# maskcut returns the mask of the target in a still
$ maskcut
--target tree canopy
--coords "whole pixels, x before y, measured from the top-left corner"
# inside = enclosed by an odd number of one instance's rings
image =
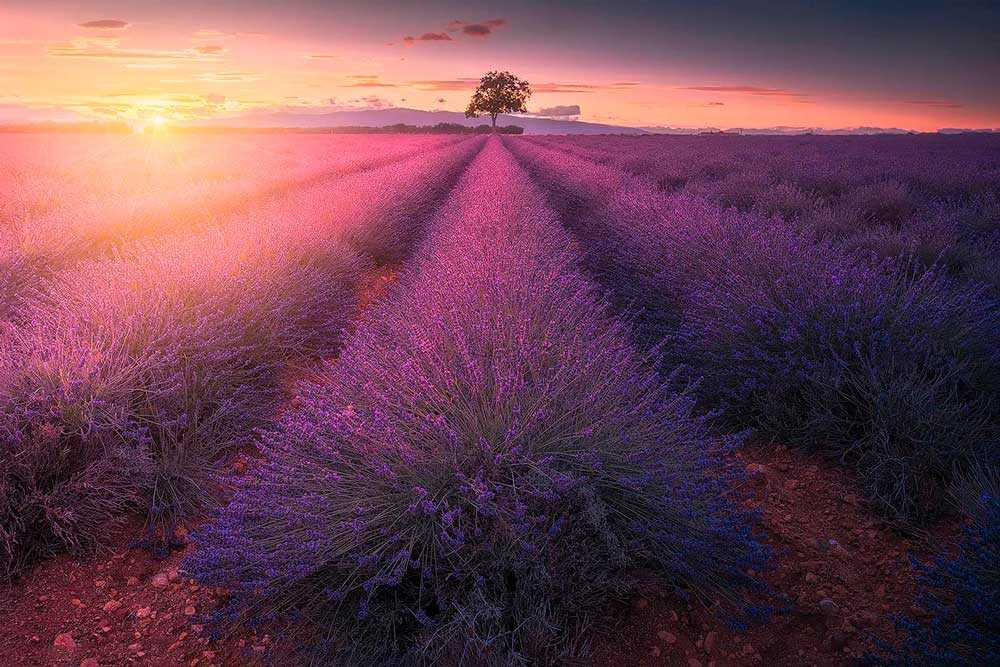
[[[495,129],[497,116],[502,113],[527,113],[526,103],[532,93],[529,83],[506,71],[490,71],[483,76],[465,112],[466,117],[474,118],[482,114],[490,115],[492,125]]]

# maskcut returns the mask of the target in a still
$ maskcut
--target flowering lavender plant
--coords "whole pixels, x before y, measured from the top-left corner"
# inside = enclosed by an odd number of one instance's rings
[[[573,243],[498,141],[493,138],[436,218],[430,237],[388,301],[373,309],[349,340],[340,358],[301,390],[278,428],[263,435],[264,462],[241,482],[230,504],[195,536],[199,546],[185,567],[202,583],[231,589],[233,620],[304,619],[312,649],[354,663],[409,661],[551,661],[586,646],[577,640],[610,600],[635,590],[637,569],[653,570],[679,592],[739,614],[752,611],[753,572],[765,567],[767,555],[736,503],[720,453],[725,446],[692,411],[692,398],[670,389],[630,341],[629,328],[610,314],[596,287],[580,273]]]
[[[929,567],[924,567],[917,603],[925,613],[922,619],[907,617],[900,619],[900,626],[908,634],[903,643],[888,654],[887,663],[904,665],[928,664],[945,665],[994,664],[1000,662],[1000,578],[996,565],[1000,558],[1000,468],[982,468],[960,486],[956,499],[969,518],[963,541],[955,552],[937,557]]]
[[[587,268],[610,290],[619,309],[636,311],[646,345],[659,345],[667,369],[682,364],[694,378],[702,378],[697,394],[710,406],[723,408],[731,426],[756,428],[769,436],[827,451],[857,467],[875,505],[889,517],[903,521],[919,519],[941,507],[940,499],[954,472],[989,457],[996,438],[1000,400],[1000,305],[988,285],[954,280],[933,263],[929,269],[911,259],[861,257],[779,219],[717,208],[703,198],[684,194],[666,195],[646,180],[541,147],[528,140],[507,140],[517,155],[543,183],[588,257]]]
[[[364,236],[351,236],[351,229],[382,223],[378,238],[398,254],[415,245],[428,207],[441,198],[481,143],[479,139],[446,148],[437,161],[413,160],[298,192],[214,231],[166,238],[126,247],[111,258],[89,261],[61,274],[46,299],[35,302],[0,345],[0,576],[10,577],[36,557],[58,549],[78,549],[91,543],[102,523],[133,507],[145,510],[153,535],[169,539],[176,521],[201,514],[212,499],[220,457],[241,443],[276,410],[282,372],[291,360],[328,355],[338,349],[341,331],[355,312],[360,275],[370,263],[357,254],[370,251]],[[349,246],[356,237],[358,253]]]

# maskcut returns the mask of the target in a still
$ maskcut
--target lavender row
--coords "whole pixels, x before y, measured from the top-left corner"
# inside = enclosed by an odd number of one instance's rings
[[[317,184],[327,179],[383,166],[457,141],[453,138],[425,137],[390,140],[379,137],[340,137],[311,138],[305,145],[295,136],[270,147],[268,137],[234,143],[232,137],[207,137],[190,144],[190,138],[136,138],[114,139],[114,145],[105,137],[88,138],[105,148],[89,156],[75,156],[72,147],[52,146],[54,164],[36,165],[17,151],[15,139],[6,138],[0,152],[8,160],[0,174],[0,188],[5,200],[0,212],[0,236],[7,237],[28,257],[56,252],[90,254],[113,243],[181,231],[202,229],[237,212],[248,210],[292,190]]]
[[[705,405],[722,408],[731,426],[758,428],[763,435],[824,451],[856,467],[874,505],[891,519],[917,521],[935,513],[955,473],[981,462],[996,466],[1000,397],[1000,306],[987,286],[957,282],[937,269],[904,260],[866,261],[779,219],[719,207],[703,198],[687,194],[667,195],[647,180],[521,140],[509,140],[510,146],[534,176],[548,188],[551,201],[585,249],[589,268],[610,291],[619,309],[634,313],[648,345],[659,345],[665,365],[685,364],[692,377],[701,377],[698,392]]]
[[[482,143],[477,139],[436,154],[433,162],[421,157],[302,192],[222,230],[144,244],[122,250],[113,257],[86,263],[61,276],[47,300],[29,306],[22,326],[12,329],[0,343],[0,575],[6,578],[52,550],[84,548],[96,539],[104,522],[136,507],[147,511],[150,528],[171,536],[173,522],[200,513],[209,500],[219,456],[242,442],[274,412],[281,372],[291,360],[335,351],[344,326],[356,311],[358,282],[370,262],[397,259],[414,246],[422,220],[432,212]]]
[[[731,136],[661,137],[582,137],[535,140],[549,147],[653,180],[664,190],[702,196],[717,204],[767,216],[776,215],[822,239],[833,241],[859,256],[877,259],[909,257],[927,266],[938,264],[953,275],[967,281],[985,283],[1000,294],[1000,143],[989,137],[752,137]]]
[[[234,597],[224,618],[251,623],[303,619],[289,642],[319,652],[294,659],[370,664],[411,660],[429,662],[549,663],[585,648],[588,621],[614,598],[636,589],[635,570],[651,569],[686,596],[723,601],[725,609],[745,615],[754,585],[749,572],[762,570],[766,555],[736,503],[719,455],[725,445],[710,435],[704,419],[693,415],[691,397],[668,387],[630,340],[630,329],[611,314],[597,287],[581,273],[575,247],[544,200],[497,139],[491,139],[436,217],[431,236],[391,297],[375,308],[350,337],[339,360],[314,381],[301,385],[293,408],[261,442],[265,460],[242,480],[230,504],[195,537],[199,547],[185,566],[204,584],[230,588]]]
[[[16,192],[5,204],[7,220],[0,220],[0,323],[14,320],[19,303],[41,297],[37,289],[25,293],[25,289],[50,283],[57,274],[84,260],[108,253],[110,249],[145,239],[197,233],[249,217],[262,220],[261,210],[288,206],[282,201],[290,197],[309,198],[315,192],[329,191],[326,182],[403,161],[419,154],[431,156],[457,142],[452,136],[445,140],[409,139],[375,151],[377,138],[368,137],[339,148],[350,152],[317,159],[313,166],[277,174],[265,160],[257,176],[216,183],[207,177],[203,183],[194,180],[198,173],[187,173],[191,165],[178,165],[178,171],[184,171],[184,185],[171,192],[141,190],[140,194],[105,192],[113,185],[109,174],[99,179],[101,187],[94,197],[59,195],[59,205],[43,202],[16,202]],[[0,189],[7,189],[12,183],[0,181]],[[327,149],[337,149],[339,144],[324,144]],[[277,164],[278,157],[267,158]],[[361,141],[370,141],[366,148]]]

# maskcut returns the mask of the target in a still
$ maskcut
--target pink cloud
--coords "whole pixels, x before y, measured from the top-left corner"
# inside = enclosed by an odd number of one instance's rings
[[[475,36],[485,36],[491,33],[491,29],[506,26],[508,23],[506,19],[498,18],[475,23],[471,23],[461,20],[452,20],[447,25],[447,30],[451,32],[463,31],[467,34]]]
[[[116,19],[100,19],[77,24],[80,27],[91,29],[116,30],[126,29],[130,25],[127,21]]]
[[[806,94],[785,89],[743,85],[735,86],[688,86],[683,89],[704,92],[739,93],[757,96],[794,97],[805,97]]]
[[[417,37],[405,36],[402,41],[409,46],[418,41],[428,42],[441,41],[453,41],[451,37],[446,33],[442,32],[427,32]]]
[[[148,50],[144,49],[118,49],[118,40],[96,39],[87,38],[74,40],[73,42],[48,44],[46,52],[49,57],[119,60],[148,61],[176,61],[195,60],[201,58],[200,54],[189,51]]]
[[[360,88],[393,88],[398,87],[397,84],[390,83],[379,81],[377,75],[350,75],[346,77],[355,81],[343,87]]]
[[[964,107],[963,104],[953,102],[945,100],[921,99],[917,99],[913,100],[905,100],[905,104],[939,108],[955,109]]]
[[[591,93],[597,91],[627,90],[639,85],[635,82],[618,82],[607,84],[581,84],[544,82],[542,83],[531,83],[531,87],[534,92],[557,93]],[[475,90],[479,83],[479,78],[457,78],[453,79],[416,80],[408,82],[414,86],[426,90],[443,92],[448,91]]]

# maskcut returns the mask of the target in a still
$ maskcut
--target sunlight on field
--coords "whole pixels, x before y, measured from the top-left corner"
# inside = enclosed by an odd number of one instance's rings
[[[0,665],[524,667],[713,667],[1000,664],[1000,1],[732,2],[444,2],[0,0]]]
[[[166,557],[198,523],[197,548],[186,547],[183,571],[245,613],[292,622],[290,636],[326,662],[390,663],[406,651],[437,659],[440,639],[481,648],[498,638],[548,664],[571,651],[584,623],[647,591],[634,572],[648,572],[664,590],[656,605],[674,605],[677,591],[719,614],[682,606],[692,645],[707,627],[727,650],[737,651],[776,603],[769,589],[859,618],[853,603],[882,610],[870,578],[893,581],[892,603],[906,614],[915,576],[894,531],[954,522],[942,497],[972,492],[975,530],[994,507],[981,471],[993,455],[1000,415],[1000,142],[991,137],[609,137],[410,135],[185,134],[155,114],[142,134],[0,136],[0,581],[23,575],[49,555],[87,550],[110,522],[139,515],[149,548]],[[816,585],[802,592],[797,568],[761,583],[776,561],[769,534],[815,564],[839,549],[858,557],[874,542],[891,555],[842,576],[808,565]],[[810,508],[843,470],[849,470],[857,534]],[[860,660],[875,641],[855,632],[831,651]],[[316,644],[298,625],[316,623],[338,640]],[[748,433],[782,446],[765,455],[746,443]],[[890,619],[877,616],[867,627],[888,637]],[[219,475],[239,466],[228,490],[220,494]]]

